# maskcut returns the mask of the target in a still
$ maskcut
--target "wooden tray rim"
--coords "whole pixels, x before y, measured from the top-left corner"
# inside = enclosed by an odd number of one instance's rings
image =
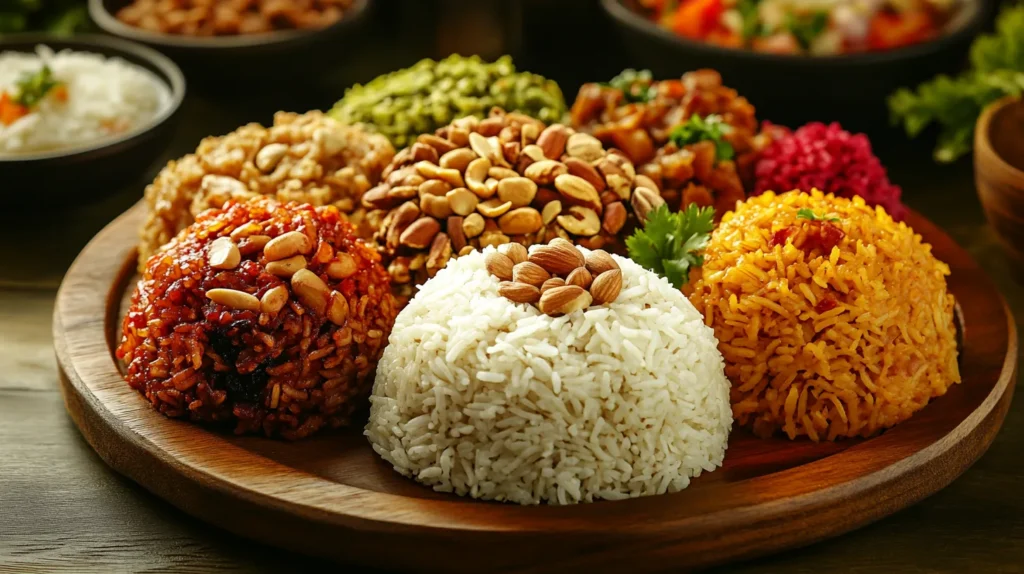
[[[108,348],[108,332],[90,322],[66,324],[60,318],[71,309],[102,317],[105,326],[133,270],[135,248],[115,235],[117,227],[140,222],[144,208],[141,202],[106,226],[84,249],[69,270],[58,293],[53,325],[56,354],[62,371],[63,392],[79,394],[94,413],[117,417],[115,432],[133,448],[147,452],[183,476],[226,495],[266,507],[304,515],[309,519],[356,529],[383,532],[491,533],[496,532],[541,533],[598,533],[628,538],[673,531],[675,536],[700,533],[713,523],[715,531],[757,523],[767,515],[807,513],[898,480],[905,474],[944,457],[994,413],[999,419],[978,454],[958,468],[939,466],[944,475],[938,488],[907,493],[900,509],[947,485],[987,448],[998,429],[1012,393],[1017,363],[1017,332],[1010,309],[995,287],[991,287],[1007,321],[1006,351],[1001,370],[991,392],[973,412],[926,447],[909,456],[899,456],[899,449],[885,448],[915,423],[913,418],[881,436],[815,462],[787,470],[732,483],[729,490],[743,493],[744,503],[738,506],[719,499],[699,515],[689,515],[670,504],[672,495],[570,506],[523,507],[461,499],[441,500],[419,499],[362,489],[313,476],[264,458],[265,474],[260,480],[237,479],[219,453],[192,451],[169,459],[160,430],[189,423],[165,419],[140,400],[139,405],[153,414],[145,424],[132,423],[111,413],[101,397],[120,392],[135,394],[123,382]],[[796,474],[811,478],[829,477],[829,469],[873,459],[869,474],[848,478],[821,490],[813,487],[818,480],[790,480]],[[81,287],[112,269],[90,268],[82,261],[99,250],[109,251],[110,261],[120,262],[116,282],[102,290]],[[94,352],[98,342],[105,347],[104,359],[81,363],[72,357],[80,352]],[[91,444],[115,468],[122,466],[82,428]],[[910,219],[937,229],[916,213]],[[69,407],[75,422],[83,428],[82,417]],[[812,538],[821,538],[860,525],[856,524]],[[135,480],[147,486],[146,476],[131,476]],[[221,447],[249,452],[225,442]],[[317,491],[319,498],[311,501],[307,493]],[[757,494],[769,492],[769,499]]]

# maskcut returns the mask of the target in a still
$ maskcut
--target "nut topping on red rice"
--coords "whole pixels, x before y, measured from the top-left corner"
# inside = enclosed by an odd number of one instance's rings
[[[247,203],[233,203],[202,213],[165,248],[148,261],[123,324],[123,338],[116,355],[127,364],[126,382],[145,396],[163,415],[210,423],[231,423],[237,433],[258,433],[290,439],[303,438],[321,429],[344,426],[369,393],[374,371],[392,327],[397,310],[378,254],[359,241],[352,227],[334,206],[319,207],[260,198]],[[284,263],[284,257],[304,259],[291,274],[273,273],[269,268]]]

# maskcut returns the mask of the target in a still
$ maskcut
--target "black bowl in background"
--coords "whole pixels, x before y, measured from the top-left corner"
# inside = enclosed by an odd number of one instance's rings
[[[312,30],[285,30],[266,33],[200,37],[159,33],[127,25],[116,18],[117,11],[130,4],[132,0],[88,0],[89,15],[100,29],[110,34],[145,44],[169,56],[185,71],[192,87],[215,96],[243,96],[256,90],[275,92],[293,91],[298,85],[314,84],[326,66],[335,66],[343,62],[342,56],[352,54],[366,24],[372,3],[368,0],[355,0],[341,20],[325,28]]]
[[[8,155],[0,155],[0,196],[6,204],[20,207],[41,206],[52,209],[89,202],[116,190],[118,186],[143,175],[164,152],[174,133],[174,124],[187,87],[182,72],[171,60],[151,49],[129,41],[102,36],[83,35],[67,38],[33,33],[10,35],[0,38],[0,52],[9,51],[33,52],[38,45],[44,44],[56,51],[67,49],[97,53],[109,57],[117,57],[150,71],[166,84],[171,96],[170,103],[162,112],[145,124],[116,139],[107,139],[91,145],[49,152]]]
[[[699,68],[712,68],[721,72],[725,84],[735,89],[755,105],[759,118],[767,118],[776,123],[794,126],[810,121],[841,121],[848,130],[869,131],[887,123],[886,98],[898,88],[915,86],[939,73],[955,71],[965,62],[970,42],[987,23],[993,8],[991,0],[977,0],[967,4],[944,35],[929,42],[884,52],[817,57],[767,54],[746,50],[725,48],[681,37],[659,26],[633,11],[621,0],[601,0],[602,7],[611,18],[632,61],[631,67],[651,69],[656,78],[679,77],[682,73]]]

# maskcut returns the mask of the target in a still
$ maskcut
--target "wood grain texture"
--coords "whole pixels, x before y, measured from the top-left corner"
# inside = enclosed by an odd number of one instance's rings
[[[701,566],[808,543],[853,529],[911,504],[945,486],[976,460],[992,441],[1009,406],[1018,353],[1015,326],[999,294],[969,256],[938,229],[916,214],[910,222],[954,270],[949,285],[963,306],[966,341],[961,365],[966,380],[907,422],[875,439],[815,445],[804,441],[760,440],[735,431],[724,468],[697,479],[687,491],[672,495],[568,507],[523,507],[475,502],[437,494],[400,477],[378,460],[356,430],[294,444],[221,435],[158,415],[122,381],[111,354],[118,308],[132,273],[134,234],[142,212],[137,207],[118,219],[93,240],[69,271],[58,297],[54,320],[54,335],[67,408],[89,442],[110,465],[187,512],[247,537],[342,561],[402,568],[424,568],[421,551],[439,557],[465,554],[486,559],[495,572],[638,569],[634,556],[644,554],[643,570]],[[431,561],[430,570],[476,572],[479,564],[462,559]],[[514,543],[517,553],[499,552]]]
[[[1024,102],[1018,97],[1007,97],[995,102],[987,107],[979,118],[975,132],[974,160],[977,191],[988,220],[1000,239],[1006,252],[1018,262],[1018,276],[1024,276],[1024,240],[1024,163],[1024,138],[1020,137],[1024,129]]]

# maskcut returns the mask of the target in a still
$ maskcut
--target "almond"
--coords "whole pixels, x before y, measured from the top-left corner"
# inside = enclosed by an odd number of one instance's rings
[[[623,203],[616,201],[605,206],[602,225],[602,229],[611,235],[617,234],[623,227],[626,221],[627,213]]]
[[[592,274],[584,267],[579,267],[571,272],[565,280],[566,284],[571,285],[577,285],[587,290],[591,285],[593,280]]]
[[[585,260],[581,252],[570,243],[564,240],[556,239],[547,245],[536,247],[527,260],[535,263],[551,274],[560,275],[567,275],[577,268],[585,264]]]
[[[528,259],[528,251],[521,243],[508,243],[498,248],[499,253],[501,253],[505,255],[512,261],[513,265],[520,263]]]
[[[620,294],[622,286],[622,274],[620,269],[610,269],[600,274],[595,278],[590,286],[590,293],[593,299],[593,303],[600,305],[614,301]]]
[[[552,277],[544,282],[540,287],[540,291],[542,294],[548,290],[554,288],[564,286],[566,285],[566,281],[559,277]]]
[[[585,265],[587,270],[595,277],[600,275],[609,270],[618,270],[619,266],[609,254],[602,250],[593,250],[585,257]]]
[[[485,259],[485,264],[487,271],[502,281],[508,281],[512,279],[513,273],[513,262],[508,256],[496,252],[492,252],[487,255]]]
[[[463,247],[467,246],[467,240],[463,228],[464,218],[459,216],[452,216],[447,219],[446,228],[452,244],[452,248],[455,253],[459,253]]]
[[[592,185],[598,193],[604,192],[606,185],[605,181],[594,167],[589,163],[578,158],[570,157],[564,160],[564,163],[567,167],[569,174],[582,178]]]
[[[498,294],[516,303],[535,303],[540,299],[541,295],[540,290],[535,286],[529,284],[518,282],[503,282],[499,285]]]
[[[556,160],[562,156],[565,151],[567,142],[569,138],[568,130],[565,126],[558,124],[554,124],[544,129],[538,137],[537,144],[543,151],[544,155],[549,159]]]
[[[514,282],[524,283],[538,287],[550,278],[550,274],[542,267],[530,261],[524,261],[513,266],[512,273],[512,278]]]
[[[434,237],[440,230],[440,225],[435,219],[428,217],[422,217],[414,222],[402,232],[399,239],[399,244],[416,249],[425,249],[430,245]]]
[[[581,287],[574,285],[565,286],[552,288],[542,294],[539,303],[539,307],[542,312],[552,316],[572,313],[589,307],[592,301],[592,297],[590,293]]]

